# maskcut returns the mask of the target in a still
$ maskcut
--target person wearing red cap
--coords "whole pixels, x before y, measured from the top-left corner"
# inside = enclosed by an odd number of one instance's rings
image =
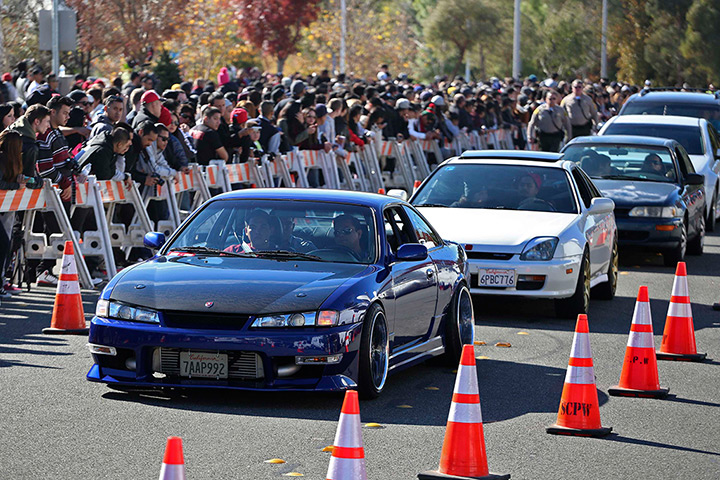
[[[537,195],[542,185],[542,178],[539,174],[531,172],[524,172],[521,176],[516,179],[516,183],[519,193],[523,198],[517,206],[517,210],[548,211],[555,211],[554,207],[546,201],[537,197]]]
[[[154,90],[149,90],[142,94],[141,101],[141,107],[139,112],[133,119],[132,124],[133,128],[147,120],[149,120],[154,123],[159,123],[162,110],[162,105],[160,101],[160,98]]]
[[[3,93],[7,92],[5,100],[7,102],[13,101],[17,101],[18,94],[14,84],[13,85],[12,76],[10,73],[4,73],[2,76],[2,85],[4,89]]]

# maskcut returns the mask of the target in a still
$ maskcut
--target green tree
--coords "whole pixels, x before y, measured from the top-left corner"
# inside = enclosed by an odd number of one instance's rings
[[[717,75],[720,70],[720,31],[718,27],[720,23],[720,4],[715,0],[694,0],[687,14],[687,29],[684,41],[681,46],[681,50],[692,66],[693,73],[697,72],[698,80],[709,82],[717,82]]]
[[[173,84],[182,82],[178,66],[172,59],[169,52],[167,50],[163,50],[154,69],[154,72],[159,82],[158,90],[161,92],[165,89],[169,89]]]
[[[439,58],[453,58],[451,71],[453,76],[458,73],[467,52],[477,45],[490,42],[500,33],[498,26],[500,15],[496,8],[486,0],[440,0],[424,22],[424,33],[426,41],[437,54]]]

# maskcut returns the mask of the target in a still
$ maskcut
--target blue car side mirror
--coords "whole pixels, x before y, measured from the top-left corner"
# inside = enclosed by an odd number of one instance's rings
[[[415,243],[411,243],[409,244],[404,244],[399,247],[395,256],[397,260],[402,261],[418,261],[425,260],[428,256],[428,251],[426,246],[421,244]]]
[[[166,241],[166,238],[164,234],[159,232],[147,232],[144,237],[144,245],[149,248],[154,249],[158,249],[162,247]]]

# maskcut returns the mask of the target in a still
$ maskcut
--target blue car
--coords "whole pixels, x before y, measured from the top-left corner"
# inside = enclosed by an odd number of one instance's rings
[[[687,253],[698,255],[703,254],[705,233],[705,219],[704,212],[706,199],[703,175],[696,173],[687,153],[681,144],[674,140],[652,137],[615,135],[575,138],[563,148],[563,158],[578,163],[602,194],[615,202],[615,216],[618,229],[618,241],[621,249],[638,248],[662,253],[665,265],[674,267]]]
[[[313,189],[249,189],[216,196],[195,212],[167,241],[161,233],[148,233],[145,245],[158,250],[153,258],[119,272],[102,292],[90,329],[89,344],[94,363],[86,379],[120,389],[167,387],[212,387],[248,390],[308,390],[327,391],[358,389],[366,399],[379,396],[390,373],[440,354],[456,365],[463,345],[473,341],[474,324],[473,309],[468,287],[468,265],[463,247],[443,240],[412,205],[396,198],[373,194]]]

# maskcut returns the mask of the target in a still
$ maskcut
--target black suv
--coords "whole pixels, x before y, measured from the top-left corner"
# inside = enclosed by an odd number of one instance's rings
[[[669,88],[646,88],[628,98],[618,115],[669,115],[699,118],[705,118],[714,126],[716,130],[720,130],[720,92],[710,94],[698,89],[689,91],[682,91],[668,87]]]

